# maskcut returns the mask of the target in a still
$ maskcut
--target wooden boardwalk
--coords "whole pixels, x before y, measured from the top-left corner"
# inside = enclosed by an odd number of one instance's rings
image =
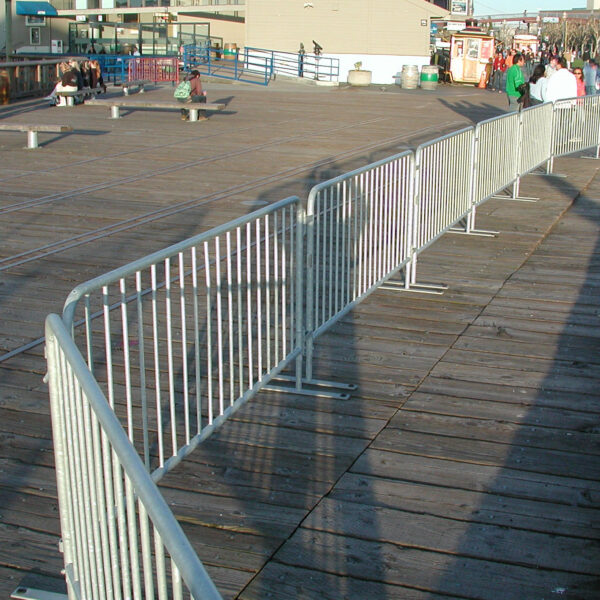
[[[569,157],[556,162],[566,179],[527,176],[521,192],[541,199],[535,204],[492,199],[480,209],[478,226],[501,232],[495,239],[447,234],[420,258],[419,278],[450,284],[443,297],[377,291],[319,341],[316,358],[317,376],[359,384],[359,389],[348,402],[263,393],[163,481],[164,492],[224,596],[251,599],[275,598],[424,599],[436,598],[535,599],[600,597],[599,369],[600,327],[599,264],[600,179],[597,162]],[[215,84],[210,101],[230,100],[227,113],[197,124],[180,122],[173,114],[137,111],[114,123],[103,110],[79,107],[69,113],[26,102],[0,110],[0,116],[15,122],[64,122],[83,132],[50,141],[39,151],[27,151],[19,134],[0,135],[1,225],[0,286],[0,354],[14,353],[0,363],[0,592],[5,598],[24,576],[45,586],[59,585],[58,518],[42,345],[20,350],[40,338],[45,314],[59,309],[68,291],[80,281],[289,194],[305,194],[313,183],[499,112],[505,105],[503,96],[465,88],[443,88],[428,96],[393,90],[333,90],[283,84],[267,90]],[[167,98],[170,90],[158,89],[157,98]]]

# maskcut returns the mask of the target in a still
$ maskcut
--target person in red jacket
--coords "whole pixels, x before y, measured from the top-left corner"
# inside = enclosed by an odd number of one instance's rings
[[[503,74],[506,69],[505,60],[503,56],[502,51],[498,50],[496,53],[493,63],[492,89],[497,91],[502,92],[503,86]]]

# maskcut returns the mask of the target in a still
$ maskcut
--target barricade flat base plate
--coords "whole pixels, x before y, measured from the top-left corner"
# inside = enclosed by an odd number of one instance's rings
[[[422,293],[442,295],[448,288],[448,285],[436,283],[416,283],[412,284],[407,288],[403,282],[389,281],[378,287],[380,289],[404,292]]]
[[[36,588],[19,586],[19,587],[15,589],[11,595],[11,598],[19,600],[68,600],[68,596],[65,594],[38,589]]]
[[[318,397],[330,398],[344,400],[349,399],[351,395],[349,392],[357,390],[356,384],[347,384],[331,381],[312,379],[306,379],[302,380],[302,387],[298,388],[295,385],[295,378],[292,376],[287,376],[283,375],[273,379],[273,383],[268,385],[263,388],[264,390]],[[278,385],[276,381],[281,381],[283,385]],[[335,390],[348,390],[346,391],[333,391]]]
[[[539,199],[539,197],[523,197],[519,196],[517,197],[513,197],[509,195],[502,196],[500,195],[496,195],[491,197],[494,199],[509,200],[513,201],[528,202],[537,202]]]
[[[500,234],[498,231],[484,230],[473,229],[468,231],[462,228],[451,228],[448,232],[458,234],[478,236],[485,237],[496,237]]]

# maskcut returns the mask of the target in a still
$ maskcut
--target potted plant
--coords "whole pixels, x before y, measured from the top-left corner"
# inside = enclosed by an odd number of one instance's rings
[[[354,65],[354,70],[349,70],[347,80],[350,85],[359,86],[366,86],[371,84],[372,74],[371,70],[361,70],[362,62],[356,62]]]

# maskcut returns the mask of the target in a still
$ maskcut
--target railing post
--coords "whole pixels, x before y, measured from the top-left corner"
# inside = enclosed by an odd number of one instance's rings
[[[409,225],[407,228],[408,233],[407,248],[407,256],[410,256],[405,269],[405,289],[407,290],[416,282],[416,242],[418,230],[420,189],[421,158],[422,154],[419,149],[415,155],[414,166],[412,176],[409,207]]]
[[[555,149],[554,146],[555,133],[556,121],[556,104],[554,101],[552,104],[552,112],[551,125],[550,140],[549,159],[547,163],[547,168],[546,172],[549,176],[553,172],[554,154]]]
[[[519,130],[517,138],[518,139],[516,160],[515,161],[515,180],[513,184],[513,189],[512,198],[514,199],[518,198],[520,189],[521,162],[523,147],[523,120],[522,111],[519,114],[519,122],[518,126]]]
[[[312,194],[309,197],[305,214],[305,228],[307,243],[305,264],[306,274],[306,313],[304,321],[304,325],[305,331],[304,335],[306,364],[305,365],[305,375],[306,379],[312,379],[313,375],[313,359],[314,341],[313,337],[314,309],[314,283],[315,279],[314,274],[315,267],[314,262],[314,198]]]
[[[298,390],[302,388],[305,348],[305,336],[308,328],[305,322],[304,299],[305,292],[304,283],[304,273],[307,272],[307,278],[313,269],[305,268],[304,249],[304,237],[306,233],[306,210],[302,203],[298,201],[296,213],[296,228],[295,267],[296,281],[295,316],[296,320],[295,327],[295,333],[296,337],[295,346],[303,349],[296,359],[295,378],[295,388]]]

